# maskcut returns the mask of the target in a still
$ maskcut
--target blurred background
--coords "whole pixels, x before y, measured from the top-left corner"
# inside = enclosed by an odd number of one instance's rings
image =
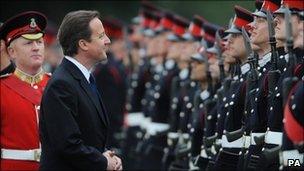
[[[140,7],[140,0],[127,0],[121,1],[117,0],[107,1],[41,1],[30,1],[26,0],[20,1],[14,1],[2,0],[0,3],[0,21],[4,21],[14,15],[24,11],[30,10],[34,10],[39,11],[47,15],[48,19],[56,26],[58,27],[66,13],[70,11],[82,9],[87,9],[96,10],[100,12],[103,17],[108,16],[120,19],[127,24],[130,23],[132,17],[134,17],[138,14],[138,10]],[[230,18],[233,14],[233,5],[239,5],[249,10],[254,11],[254,0],[231,1],[221,0],[216,1],[208,0],[185,1],[163,0],[153,0],[152,3],[159,7],[171,10],[191,20],[193,14],[198,14],[204,17],[209,21],[215,24],[223,26],[227,25]]]

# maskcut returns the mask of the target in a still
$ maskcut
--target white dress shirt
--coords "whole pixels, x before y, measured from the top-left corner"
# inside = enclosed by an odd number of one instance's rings
[[[71,57],[67,56],[65,56],[65,58],[77,66],[78,69],[79,67],[79,69],[85,77],[88,82],[89,84],[90,82],[89,80],[91,72],[83,65],[77,61],[77,60]]]

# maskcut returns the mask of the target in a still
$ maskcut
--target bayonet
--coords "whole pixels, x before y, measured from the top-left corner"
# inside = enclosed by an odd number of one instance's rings
[[[247,128],[246,122],[248,121],[248,117],[245,111],[246,111],[248,107],[249,107],[252,100],[255,95],[256,92],[254,91],[252,94],[252,90],[257,90],[256,89],[258,86],[258,72],[256,69],[256,59],[255,54],[257,53],[253,52],[250,42],[250,39],[244,27],[242,27],[242,35],[244,40],[244,44],[245,46],[248,58],[247,60],[250,65],[250,69],[246,77],[246,96],[245,100],[244,111],[242,121],[242,127],[243,129],[239,131],[239,134],[245,131]]]
[[[266,13],[267,18],[268,28],[269,34],[269,38],[272,37],[274,37],[275,36],[274,23],[273,24],[274,20],[273,22],[274,19],[270,11],[268,10],[266,11],[267,15]]]
[[[290,40],[294,39],[292,37],[291,22],[290,20],[291,18],[290,10],[287,8],[286,9],[284,12],[285,22],[286,32],[286,36],[287,40],[292,39]]]
[[[218,59],[219,63],[218,63],[220,71],[220,82],[222,83],[225,77],[224,66],[224,64],[222,56],[221,43],[221,39],[219,34],[219,30],[217,30],[215,39],[216,37],[215,42],[215,47],[217,51]]]
[[[248,58],[248,62],[249,61],[253,59],[253,53],[250,42],[250,39],[244,27],[242,27],[242,34],[244,41],[245,46]]]
[[[223,58],[222,57],[222,51],[220,45],[221,47],[221,38],[219,34],[219,30],[217,30],[215,37],[215,43],[216,41],[215,46],[217,50],[219,59]]]
[[[268,94],[269,98],[268,100],[269,104],[273,104],[273,99],[275,96],[276,87],[278,86],[278,82],[281,75],[281,73],[277,65],[278,56],[276,46],[276,42],[274,28],[273,18],[271,13],[267,9],[267,19],[269,35],[269,41],[271,48],[271,59],[272,67],[270,71],[268,73]]]
[[[286,10],[284,12],[285,21],[286,39],[286,45],[288,53],[289,59],[289,63],[290,67],[292,65],[293,67],[296,63],[296,60],[292,52],[293,46],[292,28],[291,23],[291,16],[290,11],[286,6]]]
[[[247,60],[250,65],[250,74],[248,75],[251,75],[251,80],[255,80],[257,79],[256,62],[257,59],[254,52],[253,51],[250,43],[250,39],[248,34],[247,33],[247,32],[243,26],[242,29],[242,34],[244,41],[245,46],[248,58]]]
[[[286,44],[288,56],[288,67],[286,72],[287,72],[288,77],[284,78],[283,83],[283,106],[286,103],[290,90],[294,84],[298,81],[298,79],[294,74],[294,69],[297,63],[297,59],[293,52],[293,39],[292,32],[291,17],[291,13],[288,7],[287,6],[284,12],[284,13],[286,36]]]
[[[272,14],[267,9],[266,13],[268,26],[269,38],[269,42],[271,46],[271,58],[272,66],[272,70],[277,70],[277,60],[278,56],[277,54],[276,43],[274,27],[274,23]]]
[[[127,54],[127,55],[129,62],[129,68],[132,73],[134,70],[134,64],[131,53],[131,49],[133,48],[132,44],[129,39],[128,37],[128,33],[129,34],[126,26],[124,26],[123,29],[123,38],[126,44]]]

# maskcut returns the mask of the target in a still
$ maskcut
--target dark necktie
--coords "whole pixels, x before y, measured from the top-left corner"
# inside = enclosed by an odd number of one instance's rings
[[[98,98],[99,98],[99,94],[96,83],[96,82],[94,77],[91,73],[89,78],[90,84],[89,82],[90,86],[90,87],[96,96]]]

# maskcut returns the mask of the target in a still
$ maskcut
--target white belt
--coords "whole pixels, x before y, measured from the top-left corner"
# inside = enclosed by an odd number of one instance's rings
[[[26,160],[35,161],[39,162],[40,160],[41,153],[41,149],[24,150],[6,149],[1,149],[1,159],[5,159],[20,160]]]
[[[216,145],[220,145],[221,147],[222,143],[222,139],[216,139],[215,142]]]
[[[153,122],[149,122],[146,126],[146,130],[149,135],[156,135],[158,133],[164,132],[168,130],[169,128],[169,124],[161,123]]]
[[[183,140],[184,139],[189,139],[190,137],[191,136],[187,133],[182,133]]]
[[[255,137],[259,137],[265,135],[265,133],[251,133],[250,136],[251,137],[250,144],[252,145],[256,145],[254,138]]]
[[[177,132],[169,132],[167,136],[168,136],[169,139],[176,139],[181,135]]]
[[[284,151],[282,153],[283,161],[283,165],[286,166],[288,165],[288,159],[298,159],[302,165],[303,162],[304,154],[298,152],[298,150],[294,149],[296,150],[292,150]]]
[[[244,146],[245,148],[249,148],[250,144],[251,137],[249,136],[244,136]]]
[[[265,135],[265,143],[270,144],[282,145],[282,132],[279,132],[267,131]]]
[[[208,156],[204,147],[201,151],[201,152],[200,156],[204,158],[208,158]]]
[[[215,147],[216,146],[212,145],[211,150],[212,154],[215,155],[217,154],[217,150],[216,152]]]
[[[149,117],[143,117],[143,118],[140,122],[140,128],[143,129],[148,129],[148,127],[151,122],[151,118]]]
[[[128,125],[129,126],[131,127],[136,126],[140,126],[142,122],[144,122],[145,117],[144,116],[142,112],[136,112],[132,113],[129,113],[126,117],[126,121]]]
[[[243,136],[236,140],[231,142],[228,142],[226,135],[223,135],[222,138],[222,147],[229,148],[242,148],[244,145],[244,140]]]

